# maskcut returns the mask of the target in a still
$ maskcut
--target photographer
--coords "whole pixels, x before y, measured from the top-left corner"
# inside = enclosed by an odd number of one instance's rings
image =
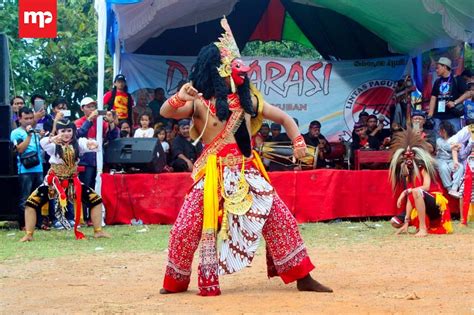
[[[37,187],[41,185],[43,181],[43,171],[40,147],[40,138],[33,128],[34,122],[34,114],[31,108],[24,107],[19,110],[18,115],[20,126],[11,132],[10,139],[17,153],[17,160],[20,190],[20,201],[18,215],[19,222],[21,230],[25,225],[24,216],[25,204],[28,197],[33,191]]]
[[[84,114],[84,116],[75,121],[78,137],[87,137],[85,138],[96,140],[97,132],[97,117],[100,115],[104,115],[103,120],[103,139],[104,143],[119,137],[119,130],[117,126],[117,118],[113,111],[97,111],[97,104],[95,100],[89,97],[85,97],[80,103],[81,109]],[[84,166],[85,171],[80,173],[79,177],[82,183],[89,187],[95,187],[96,167],[96,152],[90,152],[88,153],[84,153],[80,158],[79,166]],[[84,220],[90,220],[90,216],[86,208],[84,206]]]
[[[52,107],[50,115],[47,115],[43,125],[43,129],[48,132],[52,135],[56,135],[56,122],[64,118],[69,118],[71,114],[69,113],[67,101],[63,98],[58,98],[53,101],[51,107]]]

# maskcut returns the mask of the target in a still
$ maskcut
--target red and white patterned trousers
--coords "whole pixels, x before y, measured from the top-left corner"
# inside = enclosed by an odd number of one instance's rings
[[[280,276],[285,283],[289,283],[306,276],[315,267],[311,262],[300,234],[295,219],[276,193],[274,193],[273,203],[267,219],[263,227],[262,234],[266,242],[268,277]],[[163,288],[171,292],[181,292],[187,290],[190,280],[192,260],[200,242],[202,234],[203,206],[203,189],[195,187],[187,196],[171,232],[169,243],[168,259],[164,281]],[[212,276],[216,276],[215,272]]]

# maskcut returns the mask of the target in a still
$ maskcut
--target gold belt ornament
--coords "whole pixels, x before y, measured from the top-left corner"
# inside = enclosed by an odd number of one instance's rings
[[[228,213],[236,215],[245,215],[250,209],[252,205],[253,201],[253,197],[250,193],[250,187],[245,178],[245,158],[246,157],[242,156],[242,165],[241,172],[237,188],[233,193],[229,195],[225,190],[224,177],[222,166],[225,165],[229,166],[229,164],[224,164],[223,159],[224,158],[220,158],[220,165],[222,177],[221,186],[221,194],[224,200],[224,211],[223,215],[221,231],[221,235],[222,239],[228,239]],[[232,156],[236,159],[227,160],[227,162],[231,161],[240,160],[240,157],[236,156]],[[230,154],[224,157],[230,159]]]

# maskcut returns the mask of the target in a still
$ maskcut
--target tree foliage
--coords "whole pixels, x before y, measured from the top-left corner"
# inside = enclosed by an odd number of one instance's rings
[[[317,60],[322,58],[320,54],[313,48],[310,48],[296,42],[283,40],[284,41],[271,41],[267,42],[257,41],[248,42],[242,51],[242,55],[251,56],[283,57],[288,58],[297,58],[311,60]]]
[[[13,74],[10,80],[10,95],[22,95],[28,100],[29,96],[35,93],[41,94],[46,96],[47,101],[51,102],[58,97],[67,98],[74,112],[78,110],[78,103],[85,95],[94,97],[97,93],[97,18],[92,0],[58,0],[57,38],[51,39],[18,39],[18,0],[3,1],[3,7],[0,6],[0,30],[7,34],[9,41],[10,57]],[[111,82],[112,71],[111,58],[106,55],[106,82]]]

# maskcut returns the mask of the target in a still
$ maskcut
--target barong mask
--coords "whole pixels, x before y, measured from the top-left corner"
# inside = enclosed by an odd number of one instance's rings
[[[435,161],[429,152],[429,148],[428,143],[424,140],[412,129],[395,133],[394,135],[391,147],[392,154],[389,171],[393,190],[395,191],[397,187],[402,186],[408,178],[409,181],[415,182],[416,177],[420,177],[421,169],[425,169],[432,179],[436,178]]]
[[[226,18],[224,17],[221,21],[221,25],[225,32],[219,37],[219,41],[214,43],[219,48],[221,59],[221,64],[218,68],[219,75],[223,78],[229,78],[232,93],[236,93],[236,86],[240,86],[244,84],[245,78],[250,69],[240,58],[241,58],[240,52]]]

